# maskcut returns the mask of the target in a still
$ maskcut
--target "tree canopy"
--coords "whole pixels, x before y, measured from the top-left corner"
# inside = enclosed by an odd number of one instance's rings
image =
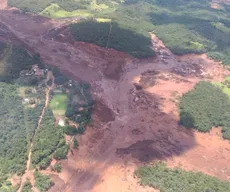
[[[218,87],[209,82],[199,82],[194,88],[194,89],[183,95],[180,104],[180,124],[184,126],[189,128],[193,128],[203,132],[207,132],[213,127],[222,127],[223,137],[226,139],[230,139],[230,116],[229,118],[230,110],[230,101],[228,95],[222,92],[222,90]]]
[[[145,186],[149,186],[158,189],[162,192],[230,192],[230,182],[222,181],[216,178],[199,172],[195,172],[185,171],[179,168],[167,168],[164,163],[158,163],[152,166],[144,166],[139,168],[135,171],[135,175],[140,179],[140,183]]]

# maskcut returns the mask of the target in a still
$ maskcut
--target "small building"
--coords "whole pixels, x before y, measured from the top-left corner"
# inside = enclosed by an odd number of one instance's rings
[[[32,66],[32,70],[34,73],[34,75],[40,77],[44,75],[44,70],[39,68],[40,67],[36,64],[35,64],[33,65]]]
[[[25,98],[24,101],[25,103],[29,103],[30,100],[27,98]]]
[[[65,126],[65,121],[63,119],[59,119],[58,125],[62,127]]]

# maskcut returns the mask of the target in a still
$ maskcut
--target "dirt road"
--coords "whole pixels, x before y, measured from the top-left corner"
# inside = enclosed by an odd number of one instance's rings
[[[22,188],[25,182],[28,180],[31,182],[33,191],[35,192],[39,192],[39,190],[33,185],[35,185],[34,174],[34,170],[31,169],[31,160],[33,144],[33,139],[37,131],[40,127],[42,121],[47,108],[49,104],[50,95],[50,91],[53,89],[54,85],[54,77],[51,71],[49,71],[47,75],[46,82],[47,80],[47,83],[50,78],[52,81],[51,86],[48,87],[45,92],[45,103],[40,116],[38,120],[37,128],[36,129],[34,134],[31,139],[31,142],[29,151],[26,165],[26,169],[25,174],[21,177],[21,181],[20,186],[17,192],[21,192],[22,190]]]
[[[62,161],[63,169],[61,174],[52,178],[58,183],[49,191],[56,192],[85,192],[89,191],[96,192],[113,192],[117,191],[126,192],[156,191],[154,189],[144,188],[138,184],[137,180],[133,176],[133,172],[137,166],[163,159],[171,166],[181,166],[186,169],[199,170],[211,175],[215,175],[222,179],[229,179],[230,170],[227,166],[227,161],[230,157],[230,144],[222,139],[220,133],[203,134],[192,130],[188,130],[178,125],[178,97],[189,90],[200,80],[221,81],[229,72],[218,63],[213,62],[204,55],[186,55],[182,57],[175,57],[156,36],[152,36],[154,48],[159,48],[156,57],[144,60],[137,60],[123,53],[110,49],[105,49],[84,43],[73,43],[67,33],[61,34],[62,40],[58,38],[50,38],[50,31],[63,25],[68,21],[50,20],[29,15],[13,13],[9,10],[5,10],[0,16],[0,21],[18,38],[7,37],[17,44],[17,38],[24,42],[29,49],[40,54],[45,63],[58,67],[67,75],[76,80],[80,79],[90,82],[92,86],[92,94],[96,102],[93,114],[93,120],[86,132],[79,140],[80,148],[70,153],[67,160]],[[62,39],[68,39],[65,44]]]

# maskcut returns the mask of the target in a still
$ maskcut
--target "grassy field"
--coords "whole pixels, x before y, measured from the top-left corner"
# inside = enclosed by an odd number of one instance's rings
[[[84,18],[88,17],[93,16],[91,13],[86,10],[82,9],[80,9],[72,11],[67,11],[63,9],[57,4],[51,4],[51,5],[44,9],[40,14],[40,15],[51,18],[59,18],[74,17],[78,17],[76,16]]]
[[[65,113],[67,108],[67,104],[68,98],[67,94],[55,94],[51,100],[50,103],[50,107],[54,114],[55,115],[61,116],[65,115]]]
[[[113,48],[120,51],[126,52],[135,57],[139,58],[150,57],[154,56],[154,52],[151,47],[151,42],[149,34],[143,35],[127,29],[117,23],[113,22],[106,22],[110,20],[101,20],[100,18],[98,22],[94,20],[84,21],[78,23],[72,24],[70,28],[73,35],[76,41],[82,41],[95,44],[104,47],[109,48]]]
[[[213,84],[220,88],[223,92],[224,93],[228,95],[230,99],[230,77],[229,76],[225,78],[224,82],[213,82]]]

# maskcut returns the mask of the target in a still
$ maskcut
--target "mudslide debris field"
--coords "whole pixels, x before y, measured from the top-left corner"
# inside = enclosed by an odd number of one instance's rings
[[[221,64],[208,59],[206,55],[194,55],[174,56],[154,34],[151,39],[154,43],[153,49],[160,48],[161,52],[156,52],[155,58],[143,59],[135,59],[128,55],[111,49],[107,49],[86,43],[74,42],[66,26],[77,19],[69,19],[54,20],[28,14],[23,14],[12,9],[5,9],[0,12],[0,40],[22,45],[30,52],[39,53],[43,61],[48,65],[55,66],[74,80],[83,80],[89,82],[92,87],[92,95],[96,103],[93,112],[92,121],[88,127],[86,132],[79,140],[80,148],[69,154],[68,159],[62,161],[63,168],[61,173],[51,175],[56,184],[49,191],[54,192],[82,192],[91,191],[96,192],[107,191],[111,192],[116,191],[129,192],[156,191],[156,190],[140,186],[133,176],[133,172],[137,166],[160,160],[167,162],[169,166],[180,166],[187,170],[194,170],[199,171],[228,180],[230,176],[230,170],[227,166],[230,158],[230,143],[222,139],[221,134],[214,128],[211,132],[206,134],[187,129],[178,125],[179,116],[178,109],[178,101],[181,95],[192,89],[196,83],[203,80],[212,81],[222,81],[229,72]]]

